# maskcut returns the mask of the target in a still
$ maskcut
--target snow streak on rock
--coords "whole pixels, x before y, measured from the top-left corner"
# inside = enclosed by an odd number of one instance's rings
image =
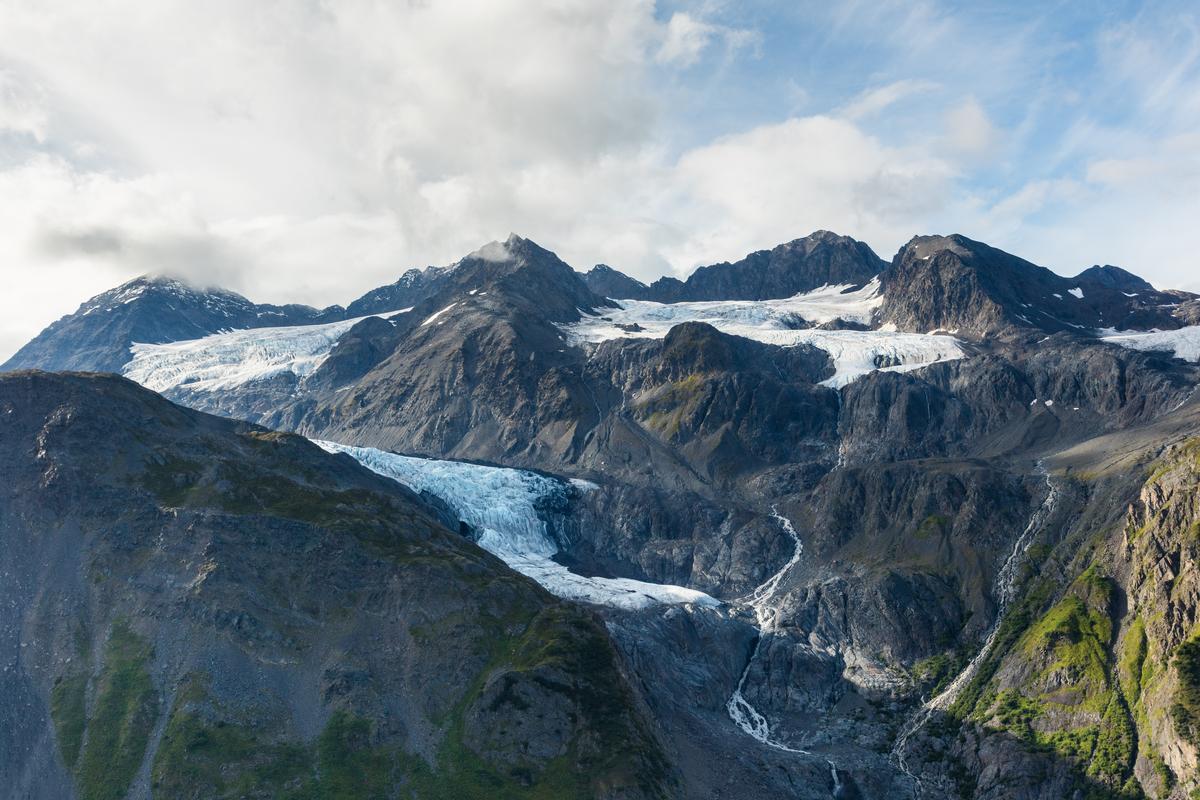
[[[552,593],[567,599],[627,609],[638,609],[661,604],[721,605],[707,594],[688,588],[627,579],[588,577],[573,573],[550,558],[559,550],[537,508],[548,499],[569,492],[589,491],[597,487],[585,482],[568,482],[523,470],[485,466],[461,462],[403,456],[372,448],[352,447],[325,441],[315,442],[329,452],[346,453],[371,470],[399,482],[419,493],[426,492],[448,504],[459,518],[478,531],[477,544],[500,558],[515,570],[537,581]]]
[[[569,341],[575,344],[597,343],[616,338],[663,338],[674,325],[690,321],[707,323],[725,333],[780,346],[809,344],[828,353],[835,366],[835,375],[823,383],[836,388],[879,368],[902,372],[935,362],[958,359],[965,354],[958,340],[951,336],[878,330],[821,330],[810,327],[838,319],[854,324],[869,325],[883,298],[877,280],[853,292],[849,286],[826,287],[785,299],[758,301],[708,301],[665,304],[649,301],[621,300],[617,309],[606,309],[600,314],[584,316],[580,321],[562,327]]]

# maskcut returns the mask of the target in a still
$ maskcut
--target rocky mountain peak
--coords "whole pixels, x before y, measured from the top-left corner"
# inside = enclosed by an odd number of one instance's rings
[[[1155,291],[1153,285],[1136,275],[1120,267],[1109,265],[1094,265],[1075,276],[1074,280],[1081,284],[1087,284],[1130,292]]]
[[[915,236],[901,248],[897,258],[924,260],[945,251],[964,257],[970,256],[972,252],[972,245],[978,244],[959,234],[949,235],[929,235]]]
[[[697,268],[685,281],[668,275],[647,286],[606,266],[602,269],[594,268],[584,276],[593,292],[618,299],[643,299],[666,303],[720,300],[763,300],[784,298],[830,285],[862,285],[873,279],[886,265],[866,244],[845,236],[822,230],[766,250],[756,251],[736,262],[725,262]]]

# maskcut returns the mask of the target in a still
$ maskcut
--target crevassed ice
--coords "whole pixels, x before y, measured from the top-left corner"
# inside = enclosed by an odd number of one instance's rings
[[[839,319],[867,325],[884,299],[877,279],[853,292],[850,286],[828,286],[789,298],[760,301],[712,301],[665,304],[649,301],[621,300],[617,309],[605,309],[594,315],[585,315],[580,321],[561,326],[571,344],[597,343],[616,338],[663,338],[674,325],[691,321],[707,323],[725,333],[781,346],[809,344],[830,354],[836,374],[822,383],[837,388],[887,364],[883,369],[898,371],[914,369],[932,363],[960,358],[965,354],[959,341],[951,336],[876,330],[869,331],[796,329],[802,323],[819,324]]]
[[[390,316],[410,309],[331,323],[299,326],[254,328],[217,333],[198,339],[161,344],[134,343],[131,347],[132,358],[121,372],[132,380],[159,393],[178,388],[205,391],[227,390],[289,372],[300,378],[310,375],[325,361],[338,339],[357,323],[371,316]]]
[[[1146,332],[1117,332],[1112,329],[1105,329],[1100,339],[1128,348],[1143,351],[1154,351],[1169,352],[1179,359],[1195,362],[1200,361],[1200,326],[1189,326],[1167,332],[1158,330]]]
[[[660,604],[692,604],[716,606],[720,602],[705,593],[683,587],[625,579],[594,578],[577,575],[551,559],[558,547],[537,512],[537,502],[567,488],[563,481],[523,470],[398,455],[372,448],[355,447],[317,440],[316,444],[329,452],[349,454],[368,469],[397,481],[418,492],[428,492],[448,504],[460,518],[480,532],[479,545],[503,560],[515,570],[533,579],[555,595],[573,600],[634,610]]]

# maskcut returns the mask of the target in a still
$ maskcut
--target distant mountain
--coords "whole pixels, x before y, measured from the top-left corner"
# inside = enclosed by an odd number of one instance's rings
[[[220,289],[203,290],[172,278],[142,276],[88,300],[75,312],[58,320],[23,347],[0,367],[0,371],[34,368],[49,370],[81,370],[118,372],[130,359],[129,348],[133,342],[159,343],[198,338],[222,330],[312,324],[341,318],[345,310],[336,306],[321,310],[301,305],[280,306],[255,304],[238,294]]]
[[[449,277],[450,269],[430,266],[424,269],[409,269],[396,282],[370,291],[346,306],[346,317],[353,318],[412,307],[436,293],[445,285]]]
[[[1155,288],[1150,283],[1135,275],[1119,267],[1108,265],[1094,265],[1075,276],[1074,281],[1082,286],[1092,286],[1120,290],[1124,292],[1154,292]]]
[[[884,298],[880,319],[904,330],[924,331],[940,329],[976,337],[1023,329],[1051,332],[1070,330],[1177,328],[1183,324],[1171,314],[1186,294],[1157,292],[1139,284],[1138,294],[1120,289],[1139,280],[1115,268],[1086,271],[1076,278],[1065,278],[1044,268],[962,235],[916,237],[903,247],[882,276]]]
[[[651,300],[655,299],[654,294],[647,285],[605,264],[597,264],[593,268],[583,275],[583,280],[590,290],[602,297],[618,299]]]
[[[804,238],[791,241],[769,250],[757,251],[734,263],[727,262],[698,268],[684,282],[672,277],[662,277],[648,287],[604,265],[598,265],[585,275],[585,281],[593,291],[607,297],[651,300],[666,303],[709,300],[762,300],[788,297],[824,286],[866,284],[887,265],[864,243],[826,231],[818,231]]]

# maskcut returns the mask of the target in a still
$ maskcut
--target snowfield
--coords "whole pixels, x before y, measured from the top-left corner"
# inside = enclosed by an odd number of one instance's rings
[[[594,344],[617,338],[663,338],[674,325],[691,321],[708,323],[722,332],[765,343],[784,346],[811,345],[829,354],[836,373],[822,384],[838,388],[876,369],[906,371],[937,362],[961,358],[965,354],[960,342],[950,335],[909,333],[881,330],[868,331],[801,329],[801,325],[826,323],[838,319],[867,326],[883,300],[877,279],[854,292],[849,286],[829,286],[789,298],[761,301],[712,301],[665,304],[649,301],[620,300],[618,309],[606,309],[598,315],[586,315],[578,322],[561,326],[570,344]]]
[[[428,492],[448,504],[459,517],[479,532],[478,544],[554,594],[567,599],[627,609],[639,609],[662,604],[721,605],[718,601],[705,593],[683,587],[623,579],[578,576],[550,558],[559,548],[537,512],[539,501],[570,490],[569,483],[528,471],[398,455],[372,448],[346,446],[326,441],[314,442],[331,453],[346,453],[373,471],[397,481],[417,492]],[[574,489],[587,492],[595,486],[581,482]]]
[[[1200,326],[1190,326],[1171,331],[1125,332],[1119,333],[1111,329],[1106,330],[1100,339],[1128,348],[1143,351],[1158,351],[1171,353],[1176,357],[1187,361],[1200,362]]]
[[[408,310],[399,311],[325,324],[282,327],[253,328],[212,334],[203,338],[162,344],[135,343],[131,346],[132,360],[123,367],[123,375],[152,390],[161,393],[178,388],[203,391],[224,391],[289,373],[300,379],[311,375],[325,361],[337,340],[359,322],[372,316],[388,317]]]

